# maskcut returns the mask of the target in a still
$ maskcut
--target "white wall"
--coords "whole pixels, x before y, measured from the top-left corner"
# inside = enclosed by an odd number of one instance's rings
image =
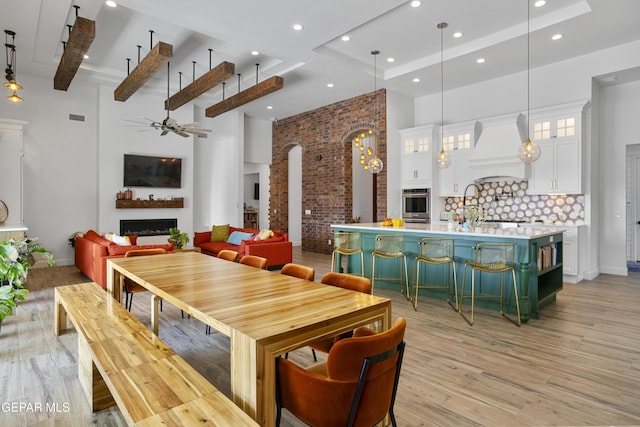
[[[598,139],[599,143],[599,161],[603,171],[600,178],[600,198],[596,201],[599,205],[600,219],[599,241],[602,248],[600,252],[600,272],[605,273],[627,275],[626,262],[626,193],[625,189],[626,175],[626,146],[640,143],[640,129],[638,122],[640,111],[640,81],[635,82],[605,87],[600,88],[600,110],[598,119],[600,124]]]
[[[97,193],[98,203],[98,231],[119,233],[119,221],[123,219],[150,219],[177,218],[180,231],[193,235],[192,222],[194,205],[193,190],[193,176],[194,166],[193,155],[194,137],[184,138],[171,132],[161,137],[159,130],[153,129],[145,124],[134,126],[128,120],[147,122],[142,116],[158,121],[164,120],[167,113],[163,110],[165,98],[135,93],[125,103],[113,100],[114,87],[102,86],[99,89],[98,150],[98,163],[97,167],[98,185]],[[124,153],[160,156],[178,157],[182,159],[182,180],[180,189],[160,188],[132,187],[133,198],[148,199],[151,193],[155,198],[182,197],[186,200],[183,209],[115,209],[116,193],[123,189],[123,157]],[[193,107],[186,106],[170,113],[170,117],[181,123],[193,122]]]
[[[85,230],[96,226],[98,209],[96,196],[97,190],[97,131],[98,109],[96,89],[72,84],[67,92],[53,91],[52,80],[28,75],[23,73],[20,80],[24,88],[20,93],[25,102],[14,104],[4,101],[0,102],[0,117],[28,121],[24,129],[24,225],[28,227],[28,236],[39,238],[44,247],[52,251],[60,264],[69,264],[73,262],[73,250],[68,244],[68,236],[77,230]],[[69,121],[69,113],[85,116],[85,122]]]
[[[244,120],[244,114],[238,111],[231,111],[212,119],[206,119],[203,111],[196,109],[196,118],[201,122],[208,120],[206,127],[214,130],[208,138],[197,141],[194,148],[194,230],[198,231],[209,230],[213,224],[229,224],[234,225],[243,224],[243,188]]]
[[[400,175],[402,146],[399,130],[411,127],[413,126],[414,108],[414,103],[412,98],[406,96],[393,91],[387,91],[387,157],[385,167],[388,171],[396,171],[396,173],[387,173],[387,217],[401,218],[402,213],[401,173]]]

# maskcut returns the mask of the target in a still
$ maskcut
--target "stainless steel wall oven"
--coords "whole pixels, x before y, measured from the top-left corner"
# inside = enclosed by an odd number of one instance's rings
[[[402,217],[405,222],[422,223],[430,223],[430,189],[426,188],[424,189],[404,189],[402,193],[402,204],[403,208]]]

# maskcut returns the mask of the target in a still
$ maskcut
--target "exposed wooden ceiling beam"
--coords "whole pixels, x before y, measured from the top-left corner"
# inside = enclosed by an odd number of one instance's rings
[[[169,98],[165,103],[165,109],[173,111],[190,101],[196,98],[218,84],[235,74],[235,64],[224,61]]]
[[[284,79],[279,76],[273,76],[220,102],[209,107],[205,111],[205,117],[215,117],[226,112],[276,91],[282,88],[284,84]]]
[[[153,76],[160,67],[173,56],[172,49],[172,45],[162,42],[158,42],[153,48],[128,76],[123,81],[114,91],[114,99],[117,101],[125,101],[141,87],[145,84],[147,80]]]
[[[80,17],[76,17],[75,23],[71,31],[54,77],[54,89],[66,91],[80,66],[95,37],[95,21]]]

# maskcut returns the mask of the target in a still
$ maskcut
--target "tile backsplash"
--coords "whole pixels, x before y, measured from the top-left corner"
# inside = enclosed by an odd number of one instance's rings
[[[509,221],[519,220],[530,221],[536,220],[557,222],[569,225],[580,225],[585,223],[585,215],[584,208],[585,202],[584,195],[530,195],[526,193],[528,182],[524,181],[503,181],[489,182],[478,184],[481,190],[476,198],[470,188],[467,197],[467,205],[475,205],[482,206],[487,212],[487,219]],[[461,213],[463,205],[463,197],[446,197],[445,202],[445,211]]]

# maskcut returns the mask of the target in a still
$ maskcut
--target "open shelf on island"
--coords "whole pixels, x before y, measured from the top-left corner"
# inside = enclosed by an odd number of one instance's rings
[[[122,199],[120,200],[116,200],[116,209],[135,208],[184,208],[184,198],[177,198],[170,200],[126,200]]]

